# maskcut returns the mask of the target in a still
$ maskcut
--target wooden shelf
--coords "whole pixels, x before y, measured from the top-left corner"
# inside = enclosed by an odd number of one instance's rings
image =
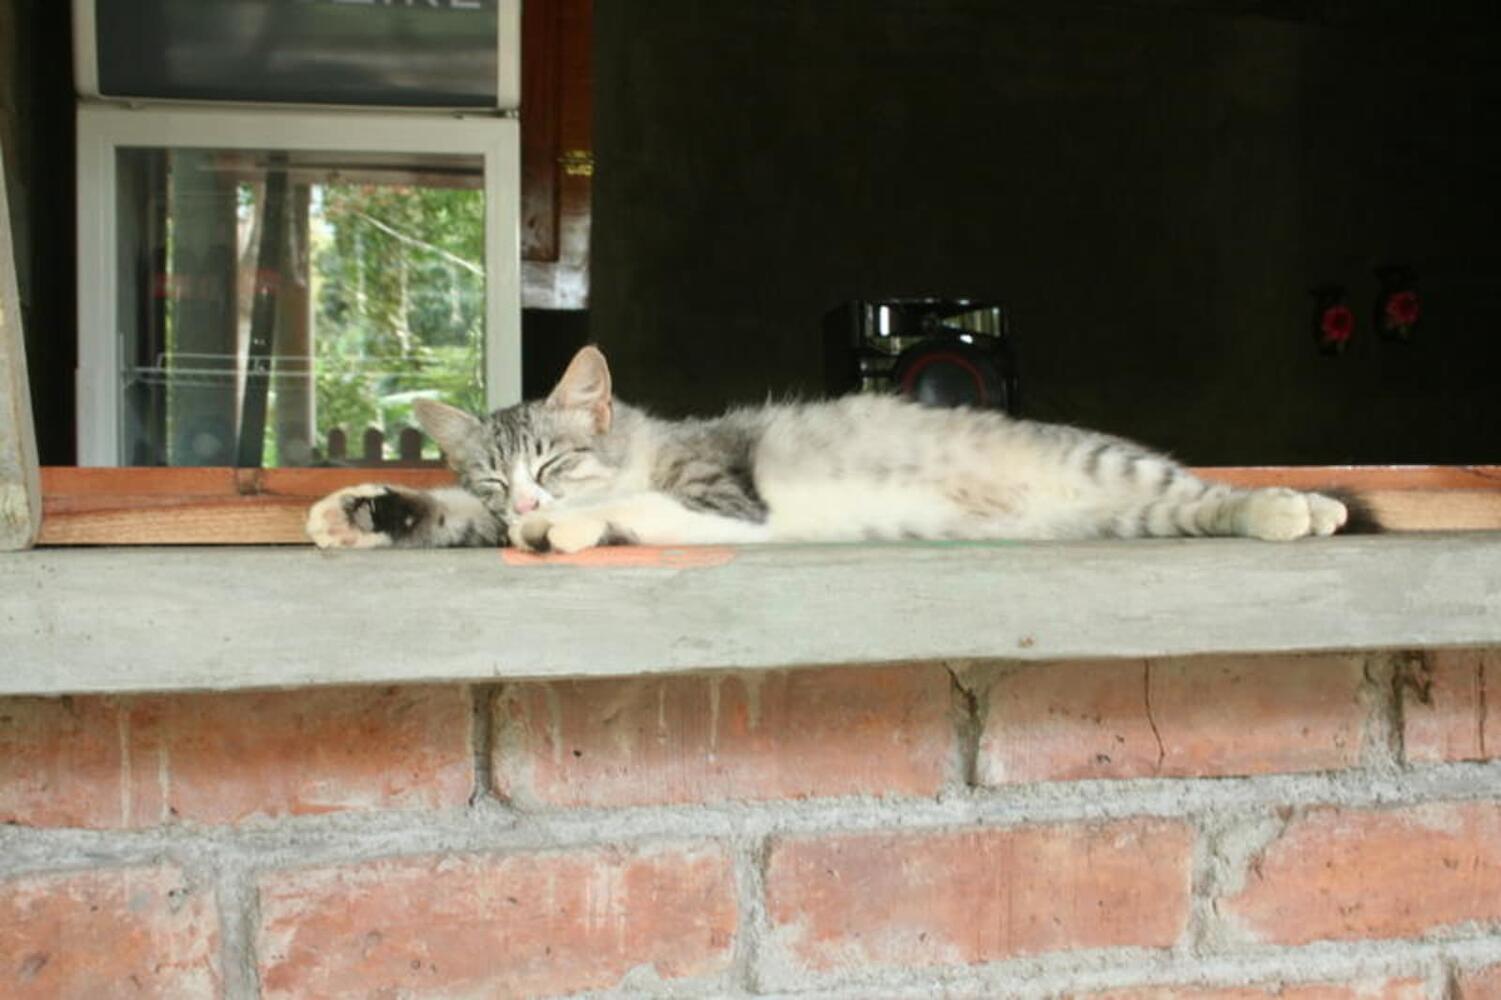
[[[320,552],[307,547],[38,549],[6,556],[0,608],[0,694],[49,694],[622,675],[821,664],[986,658],[1041,659],[1501,644],[1501,532],[1316,538],[1282,545],[1235,539],[1055,544],[773,546],[736,549],[621,549],[586,558],[546,559],[498,550]]]

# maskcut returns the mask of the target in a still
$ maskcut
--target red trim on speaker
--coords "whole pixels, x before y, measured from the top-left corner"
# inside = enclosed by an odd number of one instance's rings
[[[901,386],[903,395],[911,397],[913,384],[917,376],[926,368],[939,361],[948,361],[956,364],[968,372],[973,379],[977,394],[977,402],[983,406],[989,402],[985,376],[969,359],[960,354],[945,351],[937,353],[920,355],[902,375]]]

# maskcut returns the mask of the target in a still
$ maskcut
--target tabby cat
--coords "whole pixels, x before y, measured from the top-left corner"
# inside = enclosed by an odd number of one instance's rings
[[[1347,503],[1329,496],[1278,488],[1247,490],[1202,481],[1170,459],[1123,439],[1071,427],[1013,419],[999,412],[927,407],[892,396],[861,394],[827,402],[770,404],[732,411],[711,419],[664,421],[614,399],[606,358],[590,346],[578,351],[551,395],[479,418],[437,402],[419,401],[416,418],[443,450],[463,489],[423,491],[373,483],[330,494],[311,508],[306,531],[320,547],[421,547],[513,545],[530,550],[566,552],[613,544],[677,545],[920,539],[938,540],[1130,538],[1148,536],[1244,536],[1279,541],[1333,533],[1347,523]]]

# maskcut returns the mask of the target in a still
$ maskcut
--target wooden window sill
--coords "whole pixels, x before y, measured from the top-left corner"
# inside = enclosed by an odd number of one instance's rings
[[[81,468],[51,467],[42,469],[43,513],[39,545],[306,544],[303,528],[307,507],[316,499],[344,486],[368,480],[424,487],[453,482],[445,469],[380,469]],[[1501,530],[1501,466],[1409,466],[1405,467],[1248,467],[1196,469],[1204,477],[1248,486],[1283,485],[1309,489],[1338,487],[1366,491],[1378,513],[1393,530]]]

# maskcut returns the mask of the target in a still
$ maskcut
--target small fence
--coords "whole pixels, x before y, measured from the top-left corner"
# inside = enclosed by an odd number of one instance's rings
[[[314,464],[366,468],[418,468],[441,467],[445,464],[441,459],[422,458],[422,453],[425,437],[419,429],[411,427],[403,428],[397,437],[396,458],[387,457],[385,451],[386,437],[380,429],[372,427],[364,431],[361,442],[362,453],[356,457],[348,454],[348,435],[343,428],[332,428],[327,436],[326,448],[322,454],[315,452]]]

